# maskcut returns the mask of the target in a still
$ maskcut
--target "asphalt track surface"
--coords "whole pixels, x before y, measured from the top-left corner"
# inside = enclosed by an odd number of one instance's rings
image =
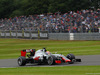
[[[42,65],[32,64],[28,64],[25,66],[18,66],[17,61],[17,59],[0,59],[0,68],[6,68],[19,67],[47,67],[60,66],[81,66],[94,65],[100,65],[100,55],[88,55],[84,56],[76,56],[76,58],[79,58],[83,61],[81,62],[76,62],[73,64],[63,63],[65,64],[50,65],[52,66],[46,65]]]

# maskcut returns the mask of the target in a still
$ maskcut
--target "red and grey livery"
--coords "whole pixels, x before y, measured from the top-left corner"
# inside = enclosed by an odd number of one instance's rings
[[[75,62],[81,62],[81,59],[76,59],[74,55],[73,54],[69,54],[66,56],[65,56],[61,54],[50,54],[52,53],[48,54],[46,53],[46,49],[44,48],[36,51],[35,50],[35,49],[22,50],[21,53],[21,55],[18,59],[18,64],[19,66],[23,66],[27,64],[28,63],[34,64],[35,63],[42,64],[46,64],[50,65],[57,64],[66,63],[73,64]]]

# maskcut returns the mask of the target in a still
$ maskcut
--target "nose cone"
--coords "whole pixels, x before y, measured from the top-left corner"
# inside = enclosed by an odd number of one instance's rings
[[[67,60],[64,62],[71,62],[71,60]]]
[[[72,62],[70,61],[72,60],[68,59],[62,57],[62,61],[63,60],[66,62]]]

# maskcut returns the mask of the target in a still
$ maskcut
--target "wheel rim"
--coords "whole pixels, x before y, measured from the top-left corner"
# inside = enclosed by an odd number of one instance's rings
[[[21,65],[21,59],[18,59],[18,64]]]
[[[48,59],[48,63],[50,66],[53,62],[53,61],[52,57],[49,57]]]

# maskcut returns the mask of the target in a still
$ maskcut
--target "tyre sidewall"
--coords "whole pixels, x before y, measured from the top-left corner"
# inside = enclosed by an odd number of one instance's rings
[[[53,63],[53,57],[51,55],[50,58],[49,56],[47,61],[49,65],[52,65]]]
[[[48,57],[47,63],[50,65],[54,65],[55,63],[55,59],[57,58],[53,55],[52,55]],[[51,63],[48,63],[50,57],[52,61]]]
[[[19,66],[24,66],[26,63],[26,58],[21,56],[21,57],[18,58],[18,62],[17,60]]]

